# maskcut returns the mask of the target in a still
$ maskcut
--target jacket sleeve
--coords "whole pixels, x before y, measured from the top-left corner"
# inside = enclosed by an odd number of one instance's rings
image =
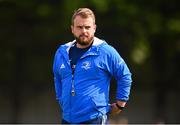
[[[115,79],[117,80],[117,84],[116,99],[119,100],[124,101],[128,101],[130,92],[131,85],[132,81],[131,74],[125,62],[123,61],[119,64],[117,64],[118,69],[115,69],[118,71],[114,72]]]
[[[58,66],[60,55],[58,53],[58,51],[57,51],[54,58],[53,67],[54,80],[55,90],[56,95],[56,99],[60,102],[61,98],[61,94],[62,86],[59,74],[58,73]]]
[[[130,71],[125,62],[121,57],[117,51],[112,47],[110,50],[111,50],[109,54],[108,55],[108,59],[107,59],[108,64],[108,68],[111,75],[115,78],[117,83],[116,98],[118,100],[124,101],[128,101],[131,87],[132,80]]]

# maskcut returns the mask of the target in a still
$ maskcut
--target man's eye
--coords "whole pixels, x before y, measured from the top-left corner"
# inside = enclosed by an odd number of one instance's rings
[[[82,26],[78,26],[79,30],[80,29],[84,28]]]
[[[90,26],[87,26],[84,28],[89,29],[90,29]]]

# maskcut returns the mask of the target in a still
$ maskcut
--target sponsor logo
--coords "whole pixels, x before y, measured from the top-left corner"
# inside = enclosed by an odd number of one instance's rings
[[[60,69],[66,68],[65,67],[65,65],[63,64],[61,64]]]

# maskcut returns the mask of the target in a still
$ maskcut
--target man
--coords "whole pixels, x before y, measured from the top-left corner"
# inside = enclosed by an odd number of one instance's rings
[[[94,14],[90,9],[86,8],[80,8],[75,11],[72,17],[72,23],[71,27],[72,33],[76,39],[73,41],[60,46],[57,51],[55,55],[53,68],[55,85],[56,95],[58,101],[62,109],[62,115],[63,113],[62,122],[64,124],[71,124],[75,123],[90,124],[96,124],[107,123],[108,119],[108,114],[119,114],[125,106],[129,98],[131,83],[131,74],[126,64],[115,49],[109,45],[104,41],[94,36],[96,29],[95,18]],[[116,103],[109,104],[109,94],[110,82],[112,75],[117,81]]]

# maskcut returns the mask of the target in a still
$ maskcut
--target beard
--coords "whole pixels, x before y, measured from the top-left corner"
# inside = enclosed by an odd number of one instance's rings
[[[90,43],[94,40],[93,39],[94,36],[89,37],[85,35],[80,35],[79,37],[74,35],[75,39],[76,39],[77,43],[83,46],[88,46],[86,45],[92,44]]]

